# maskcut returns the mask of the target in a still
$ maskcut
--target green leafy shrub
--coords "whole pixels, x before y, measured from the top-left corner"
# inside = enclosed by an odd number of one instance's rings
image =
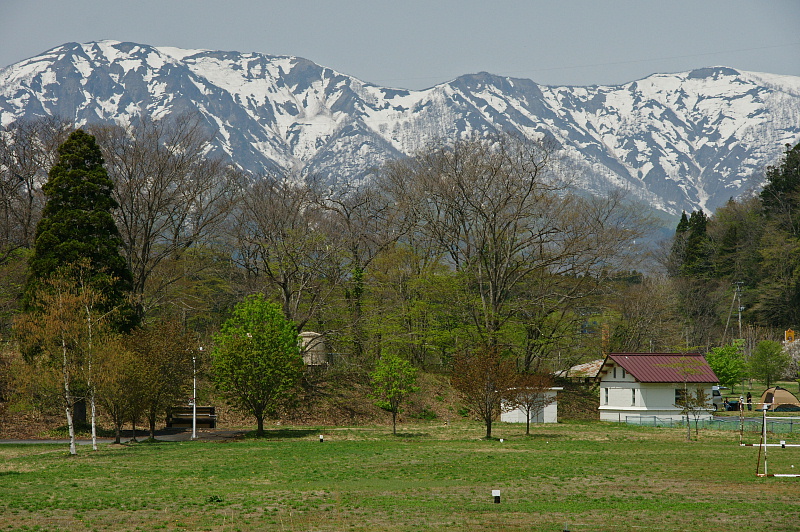
[[[434,420],[438,418],[438,416],[435,411],[430,410],[426,407],[423,407],[421,411],[411,414],[410,417],[414,419],[423,420]]]

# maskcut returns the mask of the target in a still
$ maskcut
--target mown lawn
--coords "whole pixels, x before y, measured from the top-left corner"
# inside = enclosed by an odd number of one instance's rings
[[[684,429],[646,428],[596,422],[533,426],[530,438],[518,425],[497,424],[495,434],[505,442],[481,440],[482,426],[458,422],[447,427],[431,422],[402,427],[397,438],[385,427],[351,428],[281,428],[265,439],[221,443],[187,442],[140,443],[122,446],[105,445],[96,453],[82,446],[77,457],[68,456],[65,445],[0,446],[0,530],[275,530],[284,531],[553,530],[634,530],[800,530],[800,479],[755,477],[757,447],[738,447],[738,433],[701,431],[699,441],[686,442]],[[769,449],[769,472],[792,472],[792,464],[800,468],[800,448]],[[493,504],[492,490],[501,489],[501,504]]]

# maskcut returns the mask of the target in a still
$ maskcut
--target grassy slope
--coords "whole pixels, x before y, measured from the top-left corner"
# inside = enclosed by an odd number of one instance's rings
[[[284,412],[278,420],[268,421],[267,426],[300,425],[391,425],[391,415],[375,406],[369,396],[369,379],[364,375],[331,371],[311,375],[305,391],[298,399],[294,409]],[[426,420],[453,421],[464,420],[457,395],[450,386],[448,377],[442,374],[421,372],[418,378],[419,392],[409,396],[403,405],[399,423],[413,423]],[[52,429],[64,426],[63,414],[57,412],[49,416],[35,414],[31,411],[19,412],[9,409],[0,418],[0,438],[26,438],[53,435]],[[577,385],[557,383],[565,388],[558,396],[558,413],[560,421],[590,421],[599,419],[597,408],[599,400],[597,391]],[[254,428],[254,419],[236,412],[206,384],[199,393],[201,404],[216,405],[220,428]],[[751,388],[754,400],[759,399],[765,386],[754,382]],[[780,385],[796,393],[798,382],[781,382]],[[726,393],[736,400],[742,391],[738,386],[735,394]],[[717,412],[722,416],[737,416],[737,412]],[[100,425],[109,429],[110,423],[101,417]],[[757,412],[747,412],[755,416]],[[145,428],[140,424],[140,431]]]
[[[370,391],[368,377],[343,374],[327,375],[323,373],[313,380],[313,390],[301,399],[295,409],[284,414],[281,423],[338,425],[353,424],[391,424],[391,414],[374,406],[373,401],[369,396]],[[453,421],[465,418],[457,393],[450,385],[448,376],[440,374],[419,372],[417,384],[420,391],[409,395],[403,404],[399,422],[411,422],[425,420]],[[597,409],[599,398],[598,394],[581,386],[565,384],[565,390],[559,393],[559,420],[594,420],[600,418]],[[230,420],[234,421],[234,416],[229,415]]]

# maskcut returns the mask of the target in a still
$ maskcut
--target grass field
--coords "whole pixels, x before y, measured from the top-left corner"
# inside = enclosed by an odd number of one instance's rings
[[[96,452],[82,446],[77,457],[69,457],[65,445],[0,445],[0,530],[57,530],[374,531],[463,530],[467,531],[564,530],[647,530],[800,531],[800,479],[755,477],[757,447],[738,447],[738,434],[702,430],[698,441],[686,442],[684,429],[647,428],[597,422],[534,426],[530,438],[519,425],[497,424],[494,434],[505,442],[481,440],[483,426],[463,421],[446,427],[439,423],[421,423],[400,427],[396,438],[387,427],[275,429],[267,439],[226,442],[166,442],[103,446]],[[769,449],[769,472],[792,472],[792,464],[800,468],[800,448]],[[492,490],[501,490],[501,504],[493,504]]]

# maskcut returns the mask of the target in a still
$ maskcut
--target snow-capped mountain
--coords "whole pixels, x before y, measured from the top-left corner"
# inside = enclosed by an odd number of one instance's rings
[[[215,149],[254,173],[277,169],[326,175],[333,179],[357,179],[386,160],[410,154],[439,138],[449,139],[483,130],[511,131],[530,137],[548,135],[558,143],[582,187],[591,192],[620,186],[660,210],[673,214],[701,207],[711,211],[760,180],[764,167],[780,158],[785,144],[800,141],[800,77],[781,76],[714,67],[673,74],[658,74],[622,85],[581,87],[541,86],[530,80],[501,77],[485,73],[467,75],[422,91],[390,89],[367,83],[301,58],[248,53],[180,49],[110,41],[69,43],[0,70],[0,127],[22,119],[48,114],[75,120],[79,124],[124,120],[141,113],[160,118],[175,113],[198,112],[216,132]]]

